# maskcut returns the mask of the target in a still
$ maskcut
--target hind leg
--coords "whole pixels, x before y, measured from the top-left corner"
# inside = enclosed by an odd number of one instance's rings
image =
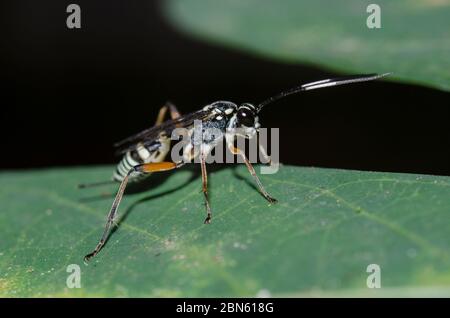
[[[170,162],[159,162],[155,163],[142,164],[134,166],[127,174],[121,182],[117,193],[109,212],[107,216],[107,221],[105,225],[103,233],[99,241],[94,250],[85,256],[84,259],[85,262],[89,261],[91,258],[98,254],[104,245],[110,233],[110,231],[117,216],[117,211],[120,203],[122,199],[131,174],[136,172],[139,173],[150,173],[166,171],[176,169],[183,165]]]

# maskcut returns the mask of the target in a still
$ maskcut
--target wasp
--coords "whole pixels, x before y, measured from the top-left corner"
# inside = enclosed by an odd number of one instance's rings
[[[123,140],[114,145],[117,149],[117,153],[123,156],[114,173],[111,181],[119,183],[119,188],[108,214],[103,233],[95,249],[83,258],[86,262],[99,253],[106,241],[116,218],[119,205],[123,197],[127,184],[133,182],[138,182],[150,174],[180,168],[187,162],[191,162],[195,159],[200,159],[202,183],[202,189],[206,210],[205,224],[210,224],[212,214],[208,194],[208,182],[206,164],[206,158],[215,146],[224,140],[227,147],[232,153],[242,158],[263,197],[270,203],[278,202],[266,190],[258,177],[254,168],[243,150],[235,146],[236,137],[243,134],[236,131],[244,131],[243,138],[252,139],[258,132],[261,127],[258,116],[263,107],[287,96],[301,92],[316,89],[340,85],[376,80],[389,74],[379,74],[356,75],[332,79],[327,79],[304,84],[281,92],[257,104],[247,103],[238,104],[227,101],[216,101],[195,112],[185,115],[181,115],[177,108],[171,103],[167,103],[159,111],[155,125]],[[183,149],[182,160],[174,161],[164,161],[171,149],[171,134],[175,128],[185,128],[190,139]],[[200,121],[203,128],[212,128],[217,129],[223,134],[217,135],[203,135],[200,139],[194,135],[194,121]],[[168,114],[170,119],[164,120]],[[85,188],[90,185],[80,185]]]

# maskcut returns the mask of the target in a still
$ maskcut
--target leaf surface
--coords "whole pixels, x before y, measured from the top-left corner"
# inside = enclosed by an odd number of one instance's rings
[[[78,183],[109,179],[112,167],[57,169],[1,173],[0,203],[0,296],[90,296],[94,297],[113,296],[182,296],[193,297],[270,295],[275,296],[315,296],[320,295],[385,296],[450,295],[450,254],[449,245],[450,177],[350,171],[282,166],[277,174],[260,176],[269,192],[279,200],[279,204],[269,206],[253,187],[252,179],[241,165],[234,169],[230,166],[210,172],[211,200],[214,215],[212,224],[204,225],[204,207],[198,170],[193,167],[148,178],[147,190],[128,194],[119,210],[122,220],[102,251],[87,265],[83,264],[83,256],[93,248],[100,236],[116,186],[77,190]],[[366,288],[366,269],[369,264],[377,264],[381,267],[382,288],[377,290]],[[81,269],[81,288],[69,289],[66,284],[69,264],[78,264]]]

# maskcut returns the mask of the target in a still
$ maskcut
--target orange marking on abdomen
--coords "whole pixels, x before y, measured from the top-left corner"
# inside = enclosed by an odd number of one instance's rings
[[[152,172],[165,171],[170,170],[176,168],[176,164],[172,162],[160,162],[158,163],[151,163],[145,164],[140,167],[142,172]]]

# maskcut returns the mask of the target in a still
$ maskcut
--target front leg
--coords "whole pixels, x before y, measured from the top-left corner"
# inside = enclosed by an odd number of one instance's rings
[[[260,141],[259,146],[260,153],[264,161],[262,162],[270,166],[272,165],[272,161],[271,157],[267,154],[267,151],[262,143]]]
[[[230,142],[229,144],[228,142],[228,147],[233,154],[235,154],[240,155],[243,159],[248,169],[248,170],[254,179],[261,193],[268,202],[273,204],[279,201],[274,198],[266,191],[259,178],[257,175],[255,170],[243,151],[236,147]]]

